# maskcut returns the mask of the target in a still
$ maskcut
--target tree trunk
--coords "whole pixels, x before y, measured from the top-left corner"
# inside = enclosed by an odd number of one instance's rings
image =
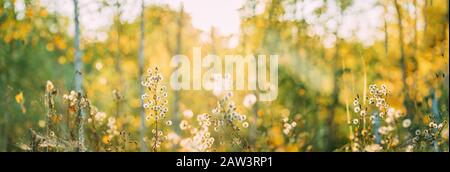
[[[145,30],[145,17],[144,12],[145,8],[144,4],[144,0],[141,0],[141,4],[140,33],[140,37],[138,57],[138,80],[140,95],[144,95],[144,89],[141,83],[143,80],[144,57],[144,50]],[[142,98],[141,100],[140,113],[140,117],[141,121],[140,126],[140,148],[142,152],[143,152],[147,151],[147,147],[145,141],[144,143],[144,138],[146,133],[145,118],[145,112],[143,106],[142,108],[143,102]]]
[[[74,38],[75,58],[75,89],[76,91],[81,92],[82,90],[82,73],[83,63],[81,60],[81,53],[79,45],[80,43],[80,34],[79,21],[78,16],[79,18],[78,0],[73,0],[74,6],[74,12],[75,32]]]
[[[116,103],[116,116],[118,116],[121,114],[123,102],[124,100],[124,95],[126,95],[125,90],[126,92],[125,85],[125,81],[123,73],[122,75],[121,60],[121,56],[120,41],[122,29],[120,18],[121,16],[121,5],[119,1],[120,0],[116,0],[116,8],[117,12],[116,17],[116,27],[117,37],[116,42],[117,48],[115,56],[115,68],[118,74],[119,78],[118,86],[117,87],[116,92],[117,90]]]
[[[74,40],[75,56],[75,90],[80,94],[82,94],[82,75],[83,63],[81,59],[81,53],[79,43],[80,45],[80,36],[79,17],[78,0],[73,0],[74,6],[74,12],[75,32]],[[78,137],[79,151],[83,151],[84,141],[84,127],[83,129],[84,114],[82,111],[80,114],[79,112],[79,116],[80,122],[79,120]]]
[[[181,4],[178,18],[177,23],[178,28],[176,36],[176,44],[175,51],[174,55],[180,54],[182,49],[182,35],[183,23],[183,19],[184,9],[183,4]],[[173,111],[173,117],[172,115],[173,122],[175,126],[179,126],[181,116],[180,118],[179,108],[180,94],[179,90],[175,90],[174,92]],[[175,127],[175,131],[178,135],[180,132],[180,131],[179,127]],[[175,69],[174,67],[174,72],[177,72],[178,71],[178,67],[176,67]]]
[[[404,92],[405,97],[403,103],[406,109],[406,113],[409,118],[413,117],[411,109],[411,103],[410,99],[409,88],[407,84],[408,71],[406,61],[406,56],[404,46],[403,29],[402,24],[403,26],[402,14],[401,7],[397,0],[395,0],[394,3],[397,14],[399,29],[398,29],[400,49],[400,59],[402,74],[402,80]]]
[[[328,141],[327,148],[330,152],[333,148],[331,147],[336,141],[336,128],[334,123],[335,113],[336,106],[338,105],[339,95],[339,90],[338,76],[339,78],[338,69],[338,62],[340,49],[339,40],[337,32],[335,33],[337,40],[336,38],[335,49],[335,53],[333,59],[333,84],[332,101],[331,103],[328,107],[328,111],[329,115],[327,117],[326,121],[326,125],[328,128],[327,133],[327,137]]]

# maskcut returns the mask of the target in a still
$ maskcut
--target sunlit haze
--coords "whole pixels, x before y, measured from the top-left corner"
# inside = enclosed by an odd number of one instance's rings
[[[375,41],[383,38],[382,27],[382,20],[376,19],[383,17],[383,10],[381,6],[376,7],[376,0],[359,1],[355,1],[348,11],[344,12],[344,17],[339,18],[338,9],[335,8],[335,1],[328,1],[329,5],[332,8],[318,18],[314,15],[312,15],[317,7],[324,3],[324,1],[315,1],[307,0],[302,3],[296,4],[300,10],[293,16],[286,16],[286,19],[304,19],[312,25],[308,32],[311,35],[325,36],[323,42],[326,47],[331,47],[336,39],[333,34],[326,34],[334,32],[338,26],[337,21],[342,21],[339,25],[338,36],[347,39],[357,38],[367,45],[371,44]],[[191,16],[193,26],[207,34],[212,27],[216,28],[219,35],[234,35],[235,37],[239,34],[240,24],[240,17],[239,10],[244,4],[244,0],[213,1],[208,0],[146,0],[144,4],[148,5],[155,4],[166,5],[175,10],[179,10],[182,5],[186,13]],[[104,41],[107,37],[106,30],[112,23],[116,9],[112,8],[104,8],[100,11],[101,5],[101,1],[79,0],[80,6],[80,20],[84,38]],[[73,17],[73,9],[72,0],[42,0],[41,4],[46,6],[50,12],[57,12],[68,17]],[[140,9],[138,0],[127,1],[121,0],[122,8],[122,22],[133,22],[139,14]],[[255,10],[264,11],[264,1],[257,1],[262,4]],[[231,39],[229,45],[234,46],[238,45],[237,39]],[[73,34],[73,21],[68,27],[69,33]],[[23,0],[16,0],[17,4],[23,3]],[[335,18],[335,20],[326,21],[330,18]],[[108,2],[112,4],[116,1]]]

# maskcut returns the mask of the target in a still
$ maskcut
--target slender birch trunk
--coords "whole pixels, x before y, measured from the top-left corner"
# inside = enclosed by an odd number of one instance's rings
[[[115,56],[115,68],[118,74],[119,78],[118,86],[117,86],[115,95],[116,101],[116,116],[120,115],[122,111],[122,107],[124,99],[124,95],[126,95],[125,91],[126,91],[125,85],[125,81],[124,76],[122,72],[121,59],[121,55],[120,43],[122,28],[120,19],[121,17],[121,3],[117,0],[116,1],[116,22],[116,37],[117,35],[116,44],[117,48]]]
[[[140,41],[138,56],[138,67],[139,73],[138,75],[140,95],[144,95],[144,89],[142,85],[140,84],[143,80],[144,57],[144,50],[145,30],[145,23],[144,19],[145,15],[144,11],[145,9],[144,4],[144,0],[141,0],[141,4],[140,33]],[[141,121],[140,126],[140,148],[142,152],[146,152],[147,151],[147,147],[145,141],[144,142],[144,137],[146,133],[145,119],[145,115],[144,108],[141,106],[140,112],[140,117]],[[142,105],[143,104],[143,100],[141,98],[141,104]]]
[[[83,63],[81,59],[80,40],[80,32],[79,19],[79,15],[78,0],[73,0],[74,8],[74,13],[75,33],[74,37],[75,59],[75,90],[81,94],[82,94],[82,79],[83,81],[82,75]],[[83,151],[84,143],[84,130],[83,125],[84,117],[84,113],[81,112],[81,109],[78,110],[82,113],[78,113],[80,121],[79,120],[78,137],[79,151]]]

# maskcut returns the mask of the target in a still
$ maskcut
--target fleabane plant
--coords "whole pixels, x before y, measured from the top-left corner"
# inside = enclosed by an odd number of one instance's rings
[[[353,102],[353,109],[355,118],[352,120],[352,124],[355,128],[351,147],[352,151],[366,151],[370,152],[379,151],[383,151],[397,149],[401,148],[400,141],[399,131],[402,128],[400,124],[402,120],[409,121],[409,119],[405,119],[405,114],[391,106],[389,104],[387,100],[391,93],[391,92],[387,86],[383,84],[379,87],[374,84],[369,86],[369,95],[363,98],[363,101],[358,95]]]
[[[226,141],[235,148],[243,150],[248,150],[249,146],[246,139],[241,135],[241,131],[248,128],[249,124],[247,121],[247,116],[238,112],[236,105],[234,101],[232,101],[233,93],[228,91],[225,96],[218,101],[216,107],[211,111],[212,123],[213,131],[220,137],[218,144],[221,145],[226,144]]]
[[[168,102],[167,97],[168,97],[167,88],[162,84],[163,76],[159,72],[158,66],[153,69],[148,69],[147,74],[141,84],[146,88],[146,92],[142,96],[142,105],[146,112],[146,120],[151,123],[151,132],[153,136],[150,141],[152,146],[152,150],[156,152],[160,148],[162,143],[167,137],[164,133],[164,126],[171,125],[173,123],[169,120],[165,120],[168,110],[167,106]]]
[[[181,121],[180,125],[180,129],[190,133],[192,137],[181,140],[180,144],[183,150],[192,151],[210,152],[213,151],[222,151],[231,149],[238,151],[248,151],[250,148],[246,138],[242,135],[248,130],[246,130],[249,126],[246,115],[237,112],[237,107],[232,99],[233,95],[232,92],[228,92],[225,96],[219,99],[215,107],[208,113],[198,114],[196,120],[199,128],[195,128],[186,120]]]

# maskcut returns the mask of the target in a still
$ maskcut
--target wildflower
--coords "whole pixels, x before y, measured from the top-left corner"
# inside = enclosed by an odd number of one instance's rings
[[[166,121],[166,125],[171,126],[172,125],[172,121],[171,120],[167,120],[169,121]]]
[[[197,133],[198,131],[198,129],[196,128],[192,128],[191,130],[190,128],[190,133],[193,134]]]
[[[395,109],[393,108],[389,108],[387,111],[387,116],[389,117],[393,117],[395,112]]]
[[[412,140],[413,143],[417,143],[419,140],[419,138],[418,137],[414,137]]]
[[[18,93],[15,97],[16,102],[20,105],[21,111],[24,115],[26,112],[26,108],[24,104],[23,92],[19,92],[21,93]]]
[[[405,121],[404,119],[402,123],[403,127],[404,128],[409,128],[407,127],[411,126],[411,120],[409,119],[405,119]]]
[[[51,137],[55,137],[55,133],[52,131],[51,130],[49,134],[50,136]]]
[[[288,135],[290,131],[289,129],[285,128],[284,130],[283,128],[283,133],[286,135]]]
[[[46,88],[46,90],[48,93],[52,93],[54,90],[54,86],[52,82],[51,81],[47,81]]]
[[[242,122],[246,120],[247,118],[247,116],[245,115],[239,115],[239,121]]]
[[[370,98],[369,100],[369,104],[374,104],[375,100],[374,98]]]
[[[378,128],[378,133],[382,135],[386,135],[388,132],[388,128],[383,126],[383,127]]]
[[[178,143],[180,139],[180,135],[179,137],[176,133],[173,132],[171,132],[167,134],[167,139],[173,142],[174,143]]]
[[[421,132],[420,130],[416,130],[415,133],[416,136],[418,136],[422,133]]]
[[[39,120],[38,125],[39,127],[44,128],[46,126],[46,122],[43,120]]]
[[[371,94],[375,94],[376,93],[377,87],[375,84],[373,84],[369,86],[369,93]]]
[[[359,120],[357,119],[353,119],[352,121],[354,125],[357,125],[359,122]]]
[[[400,143],[400,139],[399,141],[398,137],[394,137],[391,142],[391,146],[392,144],[394,146],[399,144]]]
[[[368,152],[378,152],[382,150],[383,148],[378,144],[373,144],[366,146],[364,150]]]
[[[119,135],[119,132],[117,131],[116,120],[114,117],[110,117],[108,118],[108,122],[107,124],[108,128],[107,133],[111,135],[112,138],[115,135]]]
[[[377,104],[376,102],[376,107],[380,107],[379,108],[384,106],[385,104],[385,99],[381,98],[379,98],[376,100]]]
[[[360,107],[355,107],[354,109],[355,113],[359,113],[361,109]]]
[[[438,125],[438,128],[439,130],[443,128],[444,127],[443,123],[442,123]]]
[[[354,142],[351,146],[352,151],[359,151],[360,149],[360,145],[359,144],[355,142],[355,144]]]
[[[110,137],[106,135],[102,137],[102,142],[105,144],[109,144],[110,142]]]
[[[404,128],[406,128],[410,127],[411,124],[411,120],[410,119],[406,119],[404,120],[403,120],[402,124]]]
[[[241,143],[241,142],[240,138],[235,137],[234,139],[233,137],[233,143],[236,145],[240,145]]]
[[[430,122],[429,125],[430,128],[437,128],[438,126],[436,123],[432,122]]]
[[[394,114],[395,118],[399,119],[398,118],[402,117],[402,114],[400,110],[396,110],[395,112],[395,116]]]
[[[281,120],[286,123],[287,123],[289,119],[288,117],[285,117]]]
[[[233,93],[231,92],[227,92],[226,97],[231,98],[233,97]]]
[[[387,90],[387,86],[384,84],[381,85],[381,90]]]
[[[147,70],[147,75],[145,79],[141,84],[147,88],[148,92],[143,94],[141,97],[144,102],[142,106],[148,111],[156,114],[154,116],[155,130],[153,141],[154,141],[153,146],[153,150],[156,151],[156,148],[160,147],[162,141],[165,136],[164,136],[162,128],[158,128],[158,123],[165,119],[168,108],[164,106],[168,104],[167,97],[166,87],[162,85],[163,77],[159,72],[159,70],[156,66],[154,70],[151,69]],[[148,120],[151,118],[147,115],[146,119]],[[165,124],[168,124],[167,120]]]
[[[297,123],[295,121],[291,123],[292,128],[293,127],[296,127]]]
[[[431,139],[431,135],[427,133],[423,134],[425,135],[424,138],[428,140],[429,139]]]
[[[242,122],[242,126],[245,128],[248,128],[249,124],[248,122],[244,122],[243,124]]]
[[[285,123],[284,126],[285,128],[290,130],[292,128],[290,124],[289,123]]]
[[[215,114],[219,113],[219,109],[215,108],[212,110],[213,115],[214,114]]]
[[[23,92],[18,93],[15,97],[15,99],[18,104],[22,104],[23,100]]]
[[[182,120],[179,125],[180,129],[183,130],[189,129],[188,128],[189,124],[188,123],[186,120]]]
[[[365,117],[366,115],[366,110],[362,110],[360,113],[361,116]]]
[[[391,117],[387,117],[385,121],[387,123],[393,123],[394,121],[395,120]]]
[[[414,146],[412,145],[408,145],[406,148],[405,152],[413,152],[414,150]]]
[[[358,106],[359,104],[359,102],[356,98],[353,103],[354,106]]]
[[[197,120],[201,126],[201,130],[198,132],[200,133],[203,131],[208,131],[209,126],[212,126],[214,132],[231,132],[229,133],[217,133],[219,134],[232,135],[234,139],[222,138],[228,141],[234,145],[240,145],[244,141],[243,148],[246,144],[246,140],[240,137],[240,130],[239,126],[242,126],[242,128],[248,128],[249,124],[245,121],[247,118],[245,115],[241,114],[236,111],[237,108],[235,104],[231,99],[233,95],[230,91],[223,97],[217,101],[217,105],[212,109],[211,114],[204,114],[197,116]],[[211,147],[211,145],[205,144],[202,148],[207,148]],[[207,144],[208,142],[206,139],[205,141]],[[222,139],[219,143],[223,142]]]
[[[244,97],[243,104],[244,106],[248,108],[252,107],[256,102],[257,100],[256,96],[253,94],[248,94]]]
[[[96,121],[100,121],[101,122],[105,119],[106,115],[106,113],[104,112],[99,112],[95,113],[95,117],[94,115]]]
[[[233,103],[235,102],[230,102],[228,106],[230,107],[227,107],[231,110],[235,110],[236,108],[235,104]]]
[[[364,129],[364,130],[361,131],[361,135],[364,136],[366,136],[368,133],[368,131]]]
[[[187,118],[192,118],[193,116],[193,112],[192,111],[188,109],[188,110],[183,111],[183,116]]]

